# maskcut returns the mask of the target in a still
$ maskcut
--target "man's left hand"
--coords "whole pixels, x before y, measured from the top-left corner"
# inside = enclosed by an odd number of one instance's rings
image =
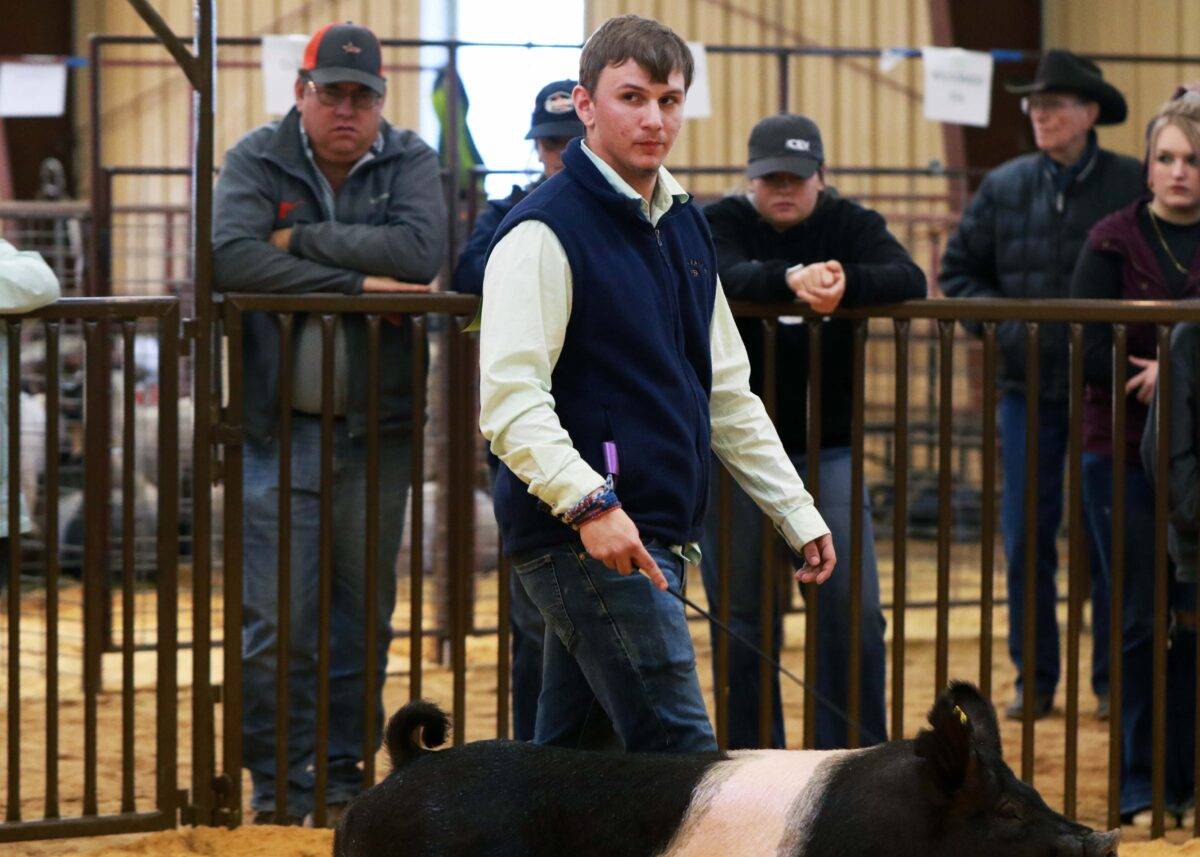
[[[273,231],[269,240],[272,245],[284,252],[288,252],[292,230],[291,228],[284,228]]]
[[[805,560],[805,566],[795,572],[795,579],[802,583],[823,583],[831,576],[836,562],[836,556],[832,539],[832,535],[827,533],[805,544],[802,550]]]

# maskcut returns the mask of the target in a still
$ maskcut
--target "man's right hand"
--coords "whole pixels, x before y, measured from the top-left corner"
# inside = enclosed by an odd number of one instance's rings
[[[580,538],[589,555],[622,575],[627,575],[638,570],[648,577],[652,585],[660,590],[668,590],[668,581],[641,541],[636,525],[622,509],[616,508],[586,522],[579,527]]]
[[[802,551],[805,559],[805,566],[795,571],[795,578],[798,582],[820,584],[825,582],[831,575],[836,564],[836,555],[831,534],[827,533],[805,544]]]
[[[845,293],[845,273],[840,263],[835,260],[810,264],[787,275],[786,282],[798,299],[809,304],[812,309],[821,314],[830,314],[838,307]]]
[[[389,277],[369,275],[364,278],[362,288],[363,293],[426,293],[431,290],[431,286],[427,284],[410,283],[399,281]]]

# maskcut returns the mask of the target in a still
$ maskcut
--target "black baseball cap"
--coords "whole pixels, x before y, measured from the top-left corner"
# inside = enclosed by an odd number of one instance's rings
[[[559,138],[572,138],[584,135],[585,129],[575,110],[571,93],[578,82],[569,78],[550,83],[543,87],[537,95],[531,119],[531,128],[524,139],[531,139],[552,137]]]
[[[322,85],[349,82],[363,84],[382,96],[386,90],[386,82],[382,74],[382,52],[378,39],[370,29],[347,22],[342,24],[327,24],[314,34],[306,47],[300,72],[316,83]]]
[[[824,163],[823,145],[818,127],[814,121],[805,116],[794,114],[780,114],[765,118],[755,125],[749,136],[747,176],[752,179],[776,172],[786,172],[807,179]]]

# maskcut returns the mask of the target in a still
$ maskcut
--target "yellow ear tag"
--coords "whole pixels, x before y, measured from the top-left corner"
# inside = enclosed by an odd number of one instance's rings
[[[954,709],[958,715],[961,723],[964,727],[969,724],[969,719],[968,717],[961,707],[956,705]]]

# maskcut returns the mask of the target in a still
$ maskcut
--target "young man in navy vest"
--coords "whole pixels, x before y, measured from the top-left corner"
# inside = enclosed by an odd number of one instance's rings
[[[695,670],[695,658],[682,604],[664,589],[681,590],[686,561],[697,561],[707,501],[711,448],[806,562],[797,579],[823,583],[836,563],[831,537],[758,399],[750,392],[747,356],[718,281],[715,254],[706,222],[662,165],[680,129],[683,105],[694,67],[687,46],[672,30],[656,22],[628,14],[603,23],[584,48],[573,100],[588,133],[565,149],[564,169],[512,209],[497,231],[484,276],[481,339],[481,428],[502,463],[494,493],[497,518],[516,573],[548,624],[535,737],[536,743],[596,747],[615,736],[628,751],[702,751],[716,748]]]

